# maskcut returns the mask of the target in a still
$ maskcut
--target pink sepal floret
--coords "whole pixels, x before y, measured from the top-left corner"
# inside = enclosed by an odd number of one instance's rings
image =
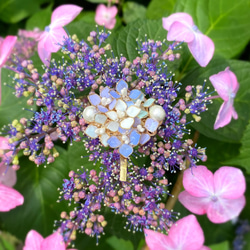
[[[187,209],[196,214],[202,215],[207,213],[208,219],[214,223],[223,223],[237,217],[240,213],[245,205],[245,200],[244,193],[246,189],[246,183],[245,178],[241,170],[237,168],[225,166],[218,169],[214,174],[204,166],[200,165],[195,168],[185,170],[183,178],[183,183],[185,190],[179,194],[179,200]]]
[[[233,116],[234,119],[238,119],[238,115],[234,108],[233,103],[234,105],[234,99],[239,88],[239,84],[236,76],[233,72],[229,70],[229,66],[225,70],[213,75],[209,77],[209,79],[219,95],[223,100],[224,101],[220,108],[214,125],[214,129],[219,129],[217,128],[223,127],[230,123],[230,122]]]
[[[45,31],[43,31],[39,39],[38,46],[38,53],[40,58],[44,64],[48,66],[51,58],[51,54],[52,52],[56,52],[60,49],[62,44],[64,40],[64,38],[69,37],[63,28],[63,26],[64,26],[68,24],[84,9],[76,5],[70,4],[65,4],[67,5],[62,5],[58,7],[53,11],[51,19],[51,24],[45,28]]]
[[[22,205],[24,201],[24,198],[19,192],[12,188],[12,186],[14,186],[16,182],[16,171],[10,167],[5,165],[3,161],[0,164],[0,210],[1,212],[5,212],[9,211],[17,206]],[[4,137],[0,137],[0,151],[3,150],[9,150],[8,139]],[[12,153],[11,152],[11,151],[4,155],[0,153],[0,157],[4,160],[4,156],[5,157]]]
[[[57,231],[45,238],[43,238],[37,231],[33,230],[31,230],[27,235],[25,241],[25,245],[23,249],[24,250],[66,250],[66,245],[64,241],[63,242],[63,238]],[[73,249],[67,249],[70,250],[75,250]]]
[[[207,36],[201,33],[195,25],[192,18],[188,13],[175,13],[166,18],[162,18],[163,24],[163,28],[168,31],[167,38],[170,41],[185,42],[187,43],[190,51],[193,56],[200,66],[205,68],[212,58],[214,53],[214,44],[212,40]]]
[[[113,29],[116,23],[116,18],[115,18],[117,14],[118,10],[116,6],[108,7],[107,7],[103,4],[99,4],[96,10],[95,18],[95,22],[99,25],[102,25],[109,29]]]
[[[189,215],[177,221],[170,229],[168,235],[164,235],[164,234],[147,229],[144,229],[145,236],[146,242],[150,250],[177,250],[175,249],[182,250],[205,250],[210,248],[203,246],[204,242],[204,235],[202,229],[199,224],[195,216],[193,215]]]

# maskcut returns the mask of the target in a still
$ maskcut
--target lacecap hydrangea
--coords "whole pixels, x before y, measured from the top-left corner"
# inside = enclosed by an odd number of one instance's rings
[[[67,243],[74,239],[77,231],[99,238],[107,224],[102,212],[104,207],[108,207],[112,212],[124,215],[127,219],[126,228],[133,231],[149,228],[166,232],[179,215],[165,207],[169,185],[168,176],[188,167],[194,167],[199,160],[206,161],[205,149],[193,144],[187,124],[192,120],[199,121],[201,112],[206,111],[210,96],[204,86],[186,86],[184,97],[180,96],[181,83],[174,81],[174,75],[168,71],[168,65],[181,56],[178,52],[179,44],[175,42],[168,45],[165,41],[146,40],[137,42],[138,56],[132,60],[120,55],[114,55],[111,45],[106,41],[110,34],[99,30],[90,32],[86,40],[79,40],[75,34],[63,41],[62,50],[64,55],[60,61],[52,60],[49,66],[44,66],[44,72],[38,72],[31,60],[16,61],[14,68],[16,74],[14,79],[16,97],[28,96],[28,104],[38,106],[31,119],[14,120],[8,127],[9,143],[13,154],[6,159],[6,164],[18,164],[17,154],[21,151],[37,165],[52,163],[59,154],[54,145],[60,142],[83,145],[87,151],[87,156],[93,163],[93,169],[81,168],[78,172],[70,171],[69,178],[63,180],[59,200],[64,200],[75,206],[70,213],[61,212],[61,220],[55,222]]]

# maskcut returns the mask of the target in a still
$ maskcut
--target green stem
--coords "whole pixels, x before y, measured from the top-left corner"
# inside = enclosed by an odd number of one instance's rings
[[[180,81],[183,75],[191,62],[193,58],[191,54],[187,62],[182,70],[179,75],[177,81]]]

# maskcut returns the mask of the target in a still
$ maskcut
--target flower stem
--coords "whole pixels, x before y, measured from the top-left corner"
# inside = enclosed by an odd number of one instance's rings
[[[180,73],[178,77],[177,81],[180,81],[181,80],[183,75],[191,62],[193,58],[191,54],[187,62]]]

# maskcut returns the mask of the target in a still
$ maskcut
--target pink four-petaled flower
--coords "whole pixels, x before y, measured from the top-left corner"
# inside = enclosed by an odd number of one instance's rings
[[[66,250],[66,245],[64,241],[63,242],[63,237],[57,232],[55,232],[44,239],[38,232],[34,230],[30,230],[26,237],[25,241],[25,245],[23,249],[24,250]],[[75,249],[70,249],[73,250]]]
[[[22,205],[24,201],[24,199],[22,195],[14,189],[12,187],[16,182],[16,171],[10,167],[7,168],[4,164],[4,160],[0,164],[0,210],[1,212],[5,212],[9,211],[17,206]],[[9,148],[8,143],[8,139],[3,137],[0,137],[0,156],[2,159],[12,153],[10,152],[6,153],[8,154],[3,155],[1,151],[10,149]]]
[[[246,187],[245,179],[241,170],[237,168],[225,166],[218,169],[214,174],[204,166],[200,165],[195,168],[185,170],[183,179],[183,183],[185,190],[179,194],[179,201],[191,212],[201,215],[206,213],[209,220],[215,223],[223,223],[237,217],[240,213],[245,205],[245,199],[244,194]]]
[[[4,39],[0,37],[0,68],[4,65],[10,55],[13,48],[17,39],[17,37],[15,36],[8,36]],[[0,70],[0,105],[1,103],[1,69]]]
[[[225,70],[211,76],[209,78],[211,82],[221,98],[225,101],[224,102],[221,106],[219,111],[214,125],[214,129],[217,129],[226,125],[229,124],[233,116],[234,119],[238,119],[238,116],[233,106],[234,102],[234,99],[239,88],[239,84],[237,80],[236,76],[233,72],[229,70],[229,66]]]
[[[51,57],[51,53],[53,52],[57,52],[60,48],[64,40],[68,36],[63,27],[75,19],[76,16],[84,9],[76,5],[70,4],[65,4],[67,5],[62,5],[58,7],[53,11],[51,19],[51,24],[45,28],[45,31],[43,31],[39,39],[38,46],[38,54],[42,61],[45,65],[49,65],[49,62]]]
[[[118,10],[116,6],[108,7],[107,7],[103,4],[99,4],[96,10],[95,18],[95,22],[100,25],[104,25],[105,27],[109,29],[113,29],[116,23],[116,18],[115,18],[117,14]]]
[[[204,235],[202,229],[199,224],[195,216],[193,215],[189,215],[177,221],[170,229],[168,235],[164,235],[164,234],[147,229],[144,229],[146,242],[150,250],[177,250],[175,249],[182,250],[209,250],[209,247],[203,246],[204,242]]]
[[[1,38],[0,39],[0,67],[2,67],[5,63],[10,55],[13,48],[17,39],[17,37],[15,36],[7,36],[5,39]]]
[[[195,59],[200,65],[200,66],[205,67],[209,62],[212,58],[214,53],[214,44],[212,40],[207,36],[201,33],[197,27],[194,23],[192,18],[189,14],[180,12],[173,14],[166,18],[163,18],[163,28],[168,31],[167,38],[168,41],[186,42],[188,45],[190,51]]]

